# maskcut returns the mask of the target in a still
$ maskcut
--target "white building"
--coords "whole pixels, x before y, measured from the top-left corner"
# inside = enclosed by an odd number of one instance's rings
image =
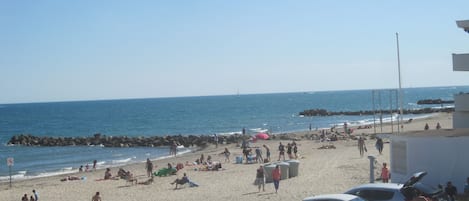
[[[455,104],[455,111],[453,115],[453,128],[469,128],[469,96],[468,92],[463,94],[457,94],[454,96]],[[469,54],[452,54],[453,66],[453,71],[469,71]],[[469,33],[469,19],[464,21],[457,21],[457,26],[464,29],[465,31]]]
[[[411,177],[411,175],[417,172],[424,171],[428,173],[424,178],[422,182],[435,187],[439,184],[445,186],[449,180],[457,187],[459,193],[463,192],[463,187],[467,177],[469,177],[469,129],[441,129],[439,130],[434,130],[418,131],[401,133],[401,135],[392,136],[391,141],[391,159],[390,163],[391,179],[393,183],[402,183]]]
[[[463,192],[463,187],[469,174],[469,93],[463,93],[454,95],[455,105],[455,111],[453,114],[453,129],[431,130],[400,133],[402,135],[392,136],[391,141],[391,180],[395,183],[400,183],[404,182],[413,174],[417,172],[424,171],[428,173],[421,182],[436,186],[439,184],[445,186],[449,180],[457,187],[459,193]],[[452,58],[453,62],[453,71],[469,71],[469,53],[464,54],[453,54]],[[469,33],[469,20],[457,21],[457,26]]]

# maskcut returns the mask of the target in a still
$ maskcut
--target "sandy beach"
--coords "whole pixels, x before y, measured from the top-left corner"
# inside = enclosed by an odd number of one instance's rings
[[[69,175],[63,175],[19,181],[14,181],[11,189],[8,183],[0,183],[0,200],[10,201],[19,200],[25,194],[31,195],[34,188],[39,194],[40,200],[59,201],[67,199],[76,200],[91,200],[92,195],[99,190],[103,200],[121,201],[182,200],[299,200],[309,196],[330,193],[341,193],[353,186],[369,182],[369,161],[366,156],[371,155],[376,156],[378,165],[384,162],[389,163],[389,143],[385,143],[382,156],[374,147],[375,140],[370,138],[376,129],[359,129],[355,128],[352,135],[363,135],[367,137],[366,144],[368,151],[363,157],[360,156],[357,147],[357,141],[352,139],[342,139],[331,142],[321,142],[317,140],[312,140],[308,136],[319,133],[319,131],[308,131],[293,133],[287,135],[297,138],[300,165],[299,176],[280,181],[280,188],[276,194],[272,183],[267,183],[264,191],[258,192],[257,186],[253,185],[256,174],[256,170],[260,164],[235,164],[235,157],[241,155],[242,150],[234,144],[226,145],[219,145],[217,149],[213,144],[202,150],[171,158],[153,161],[157,169],[164,167],[169,163],[178,163],[193,162],[203,153],[206,157],[210,155],[214,160],[222,163],[223,170],[217,171],[196,171],[194,166],[186,166],[175,175],[163,177],[155,177],[153,183],[148,185],[133,185],[122,179],[116,180],[95,181],[104,177],[104,170],[71,174],[77,177],[86,177],[86,180],[66,181],[59,181]],[[443,128],[452,128],[452,114],[440,113],[421,119],[415,119],[411,122],[404,124],[404,131],[423,130],[426,123],[434,130],[438,121]],[[279,142],[286,144],[292,140],[280,140],[278,136],[275,140],[259,140],[250,146],[261,146],[266,143],[271,149],[272,154],[271,158],[276,161],[278,157],[277,149]],[[132,172],[140,182],[147,180],[145,163],[129,165],[122,168]],[[169,184],[181,176],[186,172],[190,179],[200,185],[199,187],[190,187],[186,184],[182,188],[174,190],[175,185]],[[231,152],[231,162],[224,163],[224,156],[220,154],[226,146]],[[391,125],[377,126],[376,131],[386,133],[391,131]],[[334,145],[336,149],[317,149],[325,145]],[[112,168],[112,174],[116,176],[118,168]],[[397,131],[397,127],[393,126],[392,130]],[[384,142],[390,142],[386,138]],[[376,170],[375,175],[380,174]]]

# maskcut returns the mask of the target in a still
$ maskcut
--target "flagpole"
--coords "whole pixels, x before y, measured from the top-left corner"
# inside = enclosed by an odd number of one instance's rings
[[[403,130],[403,98],[402,89],[401,82],[402,84],[401,77],[400,59],[399,48],[399,39],[397,31],[396,34],[397,52],[398,68],[399,86],[399,103],[400,113],[398,119],[398,132],[399,134],[401,130],[400,124],[402,124],[402,132]],[[399,120],[400,117],[400,122]]]

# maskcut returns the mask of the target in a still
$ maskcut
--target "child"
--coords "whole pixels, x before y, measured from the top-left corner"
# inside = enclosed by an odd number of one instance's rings
[[[388,183],[389,181],[389,171],[387,167],[387,164],[385,163],[383,163],[383,166],[381,172],[381,178],[383,183]]]

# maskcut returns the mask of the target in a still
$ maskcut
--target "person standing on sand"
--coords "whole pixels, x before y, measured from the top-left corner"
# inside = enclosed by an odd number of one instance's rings
[[[290,160],[291,158],[292,160],[292,144],[288,143],[287,144],[287,154]]]
[[[388,169],[387,168],[387,164],[385,163],[383,163],[383,166],[381,172],[381,178],[383,183],[387,183],[389,182],[389,178],[390,174]]]
[[[262,164],[257,170],[255,183],[258,185],[258,189],[260,193],[261,187],[262,185],[262,190],[265,191],[265,185],[264,170]]]
[[[279,184],[281,176],[281,171],[280,173],[279,165],[276,165],[275,169],[272,172],[272,176],[275,189],[276,193],[278,192]]]
[[[218,147],[218,140],[219,142],[218,135],[216,134],[214,134],[214,142],[217,149]]]
[[[428,130],[429,128],[429,126],[427,122],[424,127],[424,130]]]
[[[437,130],[441,129],[441,126],[439,122],[437,122],[436,128]]]
[[[267,162],[270,162],[271,161],[270,154],[270,148],[266,145],[264,144],[263,146],[266,150],[266,156]]]
[[[279,154],[278,161],[280,161],[280,159],[283,155],[283,160],[285,160],[285,148],[284,146],[280,141],[278,149],[279,150]]]
[[[152,176],[153,169],[153,165],[149,158],[147,158],[146,164],[147,176],[150,177]]]
[[[358,147],[360,154],[360,156],[363,156],[364,154],[365,148],[365,144],[364,139],[363,137],[359,137],[358,142]]]
[[[97,193],[92,197],[91,201],[102,201],[102,199],[99,192],[95,192]]]
[[[97,164],[97,160],[94,160],[93,163],[93,169],[95,172]]]
[[[376,143],[376,147],[378,150],[380,155],[381,154],[382,154],[384,144],[382,138],[379,138],[378,136]]]
[[[264,160],[262,156],[262,152],[260,147],[256,147],[255,151],[256,153],[256,161],[259,163],[264,163]]]
[[[296,159],[298,159],[298,150],[296,142],[293,146],[293,151],[295,160]]]
[[[38,194],[35,190],[34,188],[32,191],[34,196],[34,200],[37,201],[38,201],[39,196],[38,195]]]

